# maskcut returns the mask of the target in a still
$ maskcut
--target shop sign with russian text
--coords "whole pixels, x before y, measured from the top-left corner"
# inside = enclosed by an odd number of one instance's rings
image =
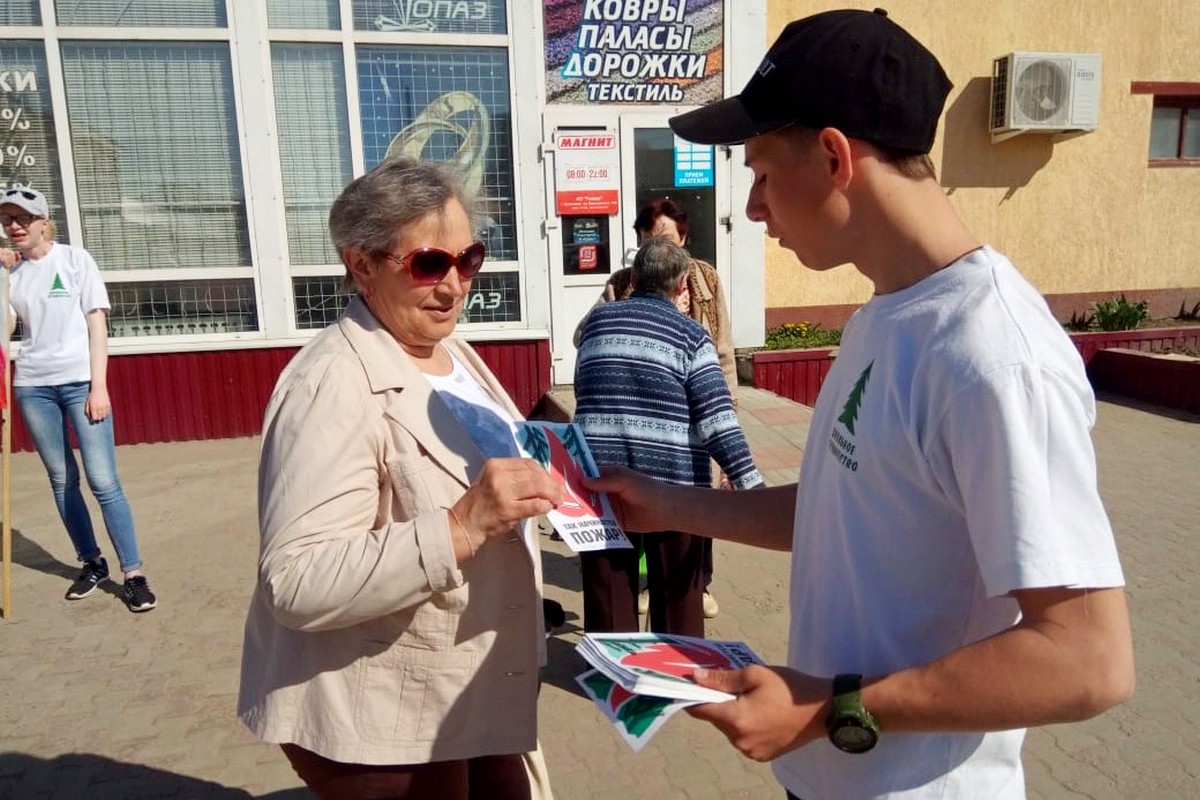
[[[550,103],[581,103],[702,105],[722,97],[723,33],[723,0],[549,0],[544,4],[545,42],[548,97]]]

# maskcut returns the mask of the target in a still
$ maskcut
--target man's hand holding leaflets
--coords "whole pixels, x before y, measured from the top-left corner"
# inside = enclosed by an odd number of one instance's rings
[[[736,670],[763,662],[744,643],[708,640],[680,635],[649,633],[584,634],[576,650],[593,668],[575,679],[610,720],[624,740],[636,751],[640,750],[671,716],[681,709],[702,704],[704,708],[730,705],[728,701],[736,699],[735,694],[702,685],[692,678],[698,670],[705,674],[724,674],[723,670]]]

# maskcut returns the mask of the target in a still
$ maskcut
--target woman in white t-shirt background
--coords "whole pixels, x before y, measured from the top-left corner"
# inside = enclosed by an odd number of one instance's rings
[[[38,190],[15,186],[0,195],[0,225],[12,248],[0,248],[0,264],[11,270],[10,305],[22,324],[22,337],[13,377],[14,394],[31,437],[47,471],[58,511],[84,567],[65,595],[70,601],[87,597],[109,578],[109,567],[97,543],[90,515],[80,490],[80,471],[70,443],[69,429],[76,435],[88,484],[99,505],[124,578],[123,598],[132,612],[154,609],[157,601],[144,576],[131,510],[117,475],[111,407],[107,386],[107,292],[95,261],[85,249],[56,242],[46,199]]]

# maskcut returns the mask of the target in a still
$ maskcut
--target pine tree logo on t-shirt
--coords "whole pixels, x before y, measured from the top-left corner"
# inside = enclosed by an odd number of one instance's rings
[[[70,291],[64,283],[60,274],[56,272],[47,297],[70,297]]]
[[[838,419],[844,425],[851,435],[855,435],[855,426],[858,414],[873,365],[873,360],[861,373],[850,393]]]
[[[836,425],[832,427],[829,446],[830,452],[843,467],[851,472],[857,472],[859,463],[856,457],[857,444],[853,439],[858,416],[874,362],[872,361],[862,372],[851,389],[842,411],[837,419],[845,428],[850,436],[843,435]]]

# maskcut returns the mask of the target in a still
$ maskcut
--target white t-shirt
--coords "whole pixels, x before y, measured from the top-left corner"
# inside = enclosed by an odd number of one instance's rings
[[[424,374],[430,384],[467,430],[471,438],[485,458],[504,457],[519,457],[521,453],[515,440],[516,422],[510,413],[493,399],[458,359],[451,355],[453,366],[452,372],[444,376]]]
[[[1095,458],[1089,434],[1096,409],[1080,356],[1039,295],[1003,256],[986,246],[909,288],[869,300],[846,326],[837,358],[818,398],[802,465],[793,547],[789,665],[817,677],[856,672],[869,677],[927,663],[1015,624],[1020,608],[1007,594],[1015,589],[1060,586],[1100,588],[1124,585],[1113,536],[1097,490]],[[781,757],[773,764],[777,777],[792,793],[805,798],[1024,798],[1024,781],[1019,757],[1024,730],[985,734],[884,733],[877,747],[863,755],[844,754],[824,739]]]
[[[48,254],[39,260],[22,260],[11,272],[11,305],[22,322],[23,336],[13,383],[18,386],[51,386],[90,381],[90,354],[86,314],[94,310],[110,308],[109,299],[96,262],[85,249],[54,242]]]
[[[458,359],[451,354],[453,369],[450,374],[443,376],[424,374],[432,387],[455,415],[485,458],[516,457],[524,456],[516,441],[517,420],[502,406],[494,400]],[[532,556],[537,560],[541,557],[530,520],[525,520],[522,530],[523,539]]]

